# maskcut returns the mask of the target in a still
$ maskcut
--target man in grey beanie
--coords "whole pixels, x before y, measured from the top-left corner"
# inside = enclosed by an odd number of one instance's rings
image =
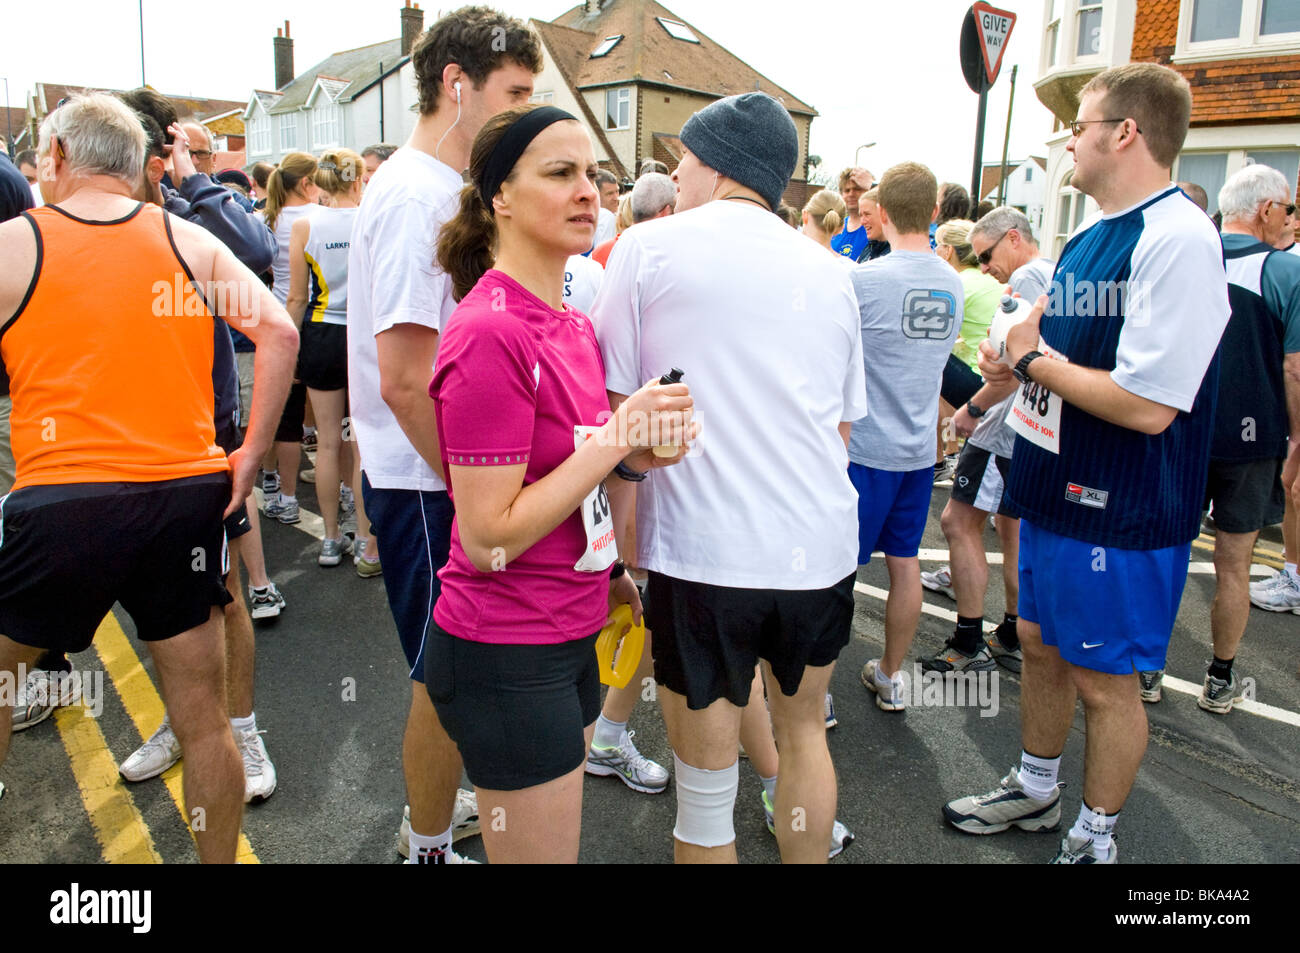
[[[779,753],[780,776],[763,777],[763,805],[785,862],[825,862],[853,838],[835,819],[836,781],[825,737],[823,702],[835,660],[850,637],[856,567],[856,496],[847,476],[849,423],[867,413],[859,320],[848,269],[773,214],[798,159],[798,136],[785,107],[761,92],[721,99],[689,118],[680,135],[686,151],[675,173],[676,214],[625,231],[591,310],[613,404],[670,368],[683,368],[704,427],[688,461],[679,468],[619,476],[638,482],[637,551],[620,554],[649,572],[646,615],[660,696],[674,754],[678,807],[674,849],[678,862],[735,862],[733,817],[738,780],[737,742],[757,663],[762,659]]]

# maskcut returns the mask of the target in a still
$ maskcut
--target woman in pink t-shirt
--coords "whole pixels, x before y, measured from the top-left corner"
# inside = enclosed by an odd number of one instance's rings
[[[606,495],[602,482],[619,463],[638,471],[678,462],[684,455],[653,457],[650,443],[682,444],[694,431],[686,422],[693,404],[685,385],[646,385],[610,415],[603,365],[590,320],[562,303],[566,259],[591,247],[599,201],[592,179],[597,168],[588,134],[572,116],[553,107],[517,107],[487,121],[475,141],[459,214],[442,229],[437,257],[454,282],[460,305],[444,326],[430,390],[435,403],[444,467],[456,510],[449,561],[439,574],[442,587],[426,643],[425,682],[444,728],[457,744],[476,790],[491,862],[574,862],[578,853],[583,768],[599,708],[599,678],[593,644],[613,603],[628,602],[641,614],[635,586],[616,564],[612,517],[626,483],[615,478]],[[575,448],[575,427],[589,437]]]

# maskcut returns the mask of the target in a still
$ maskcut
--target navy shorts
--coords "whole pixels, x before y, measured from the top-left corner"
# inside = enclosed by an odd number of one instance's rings
[[[1072,664],[1100,672],[1119,675],[1163,669],[1188,570],[1191,542],[1157,550],[1129,550],[1101,546],[1052,533],[1021,519],[1019,543],[1019,615],[1024,621],[1041,626],[1042,643],[1056,647],[1061,657]]]
[[[847,472],[858,494],[859,540],[859,565],[868,564],[874,551],[882,551],[888,556],[908,558],[917,556],[927,521],[934,478],[933,467],[929,466],[911,471],[886,471],[851,463]]]
[[[228,557],[221,515],[230,498],[230,475],[221,473],[161,482],[32,486],[14,492],[0,500],[0,633],[24,645],[65,652],[81,652],[91,645],[94,632],[117,601],[132,618],[141,641],[161,641],[207,623],[213,606],[220,608],[233,601],[223,582]]]
[[[1229,533],[1251,533],[1281,522],[1284,517],[1286,496],[1280,479],[1285,460],[1278,458],[1248,461],[1210,460],[1204,509],[1213,508],[1212,513],[1216,529]]]
[[[426,649],[426,685],[441,724],[460,750],[467,776],[475,786],[495,790],[520,790],[560,778],[586,763],[585,729],[596,721],[600,711],[600,683],[595,644],[598,633],[567,642],[543,645],[482,643],[457,638],[431,622]]]
[[[229,516],[224,518],[224,524],[227,540],[232,541],[241,537],[251,531],[251,527],[246,502],[242,502]],[[242,443],[242,436],[232,420],[216,428],[215,442],[228,456],[239,448]]]
[[[424,647],[441,584],[436,575],[448,560],[454,511],[447,492],[373,488],[363,472],[362,487],[364,507],[377,540],[387,596],[412,679],[424,681]]]

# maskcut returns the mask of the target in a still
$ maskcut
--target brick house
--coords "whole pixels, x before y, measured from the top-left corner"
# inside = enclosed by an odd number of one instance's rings
[[[784,197],[787,203],[800,208],[818,187],[808,185],[807,153],[810,124],[818,111],[761,74],[675,14],[653,0],[587,0],[551,21],[529,21],[542,39],[544,68],[536,80],[533,101],[554,104],[574,114],[589,128],[598,162],[625,181],[631,181],[644,158],[656,158],[674,170],[682,154],[678,133],[690,115],[721,97],[759,89],[779,99],[788,109],[798,131],[799,153],[795,171]]]
[[[1067,123],[1076,116],[1079,88],[1104,68],[1129,62],[1156,62],[1177,69],[1191,84],[1193,104],[1189,134],[1173,170],[1174,179],[1196,182],[1208,191],[1211,213],[1217,209],[1217,194],[1226,179],[1252,160],[1278,168],[1295,188],[1300,164],[1300,0],[1046,0],[1039,75],[1034,85],[1039,99],[1055,116],[1046,170],[1049,191],[1041,244],[1048,254],[1058,254],[1067,236],[1096,204],[1069,185],[1074,160],[1064,149],[1070,137]]]

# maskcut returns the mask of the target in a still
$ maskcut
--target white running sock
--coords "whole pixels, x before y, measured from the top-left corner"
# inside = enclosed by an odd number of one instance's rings
[[[1093,840],[1092,850],[1093,856],[1099,860],[1104,860],[1110,852],[1114,827],[1119,814],[1108,815],[1103,812],[1091,809],[1085,803],[1081,803],[1079,816],[1069,833],[1073,837]]]
[[[1292,579],[1300,579],[1297,573],[1297,564],[1288,562],[1284,564],[1284,571],[1292,577]]]
[[[593,745],[605,748],[617,747],[621,740],[622,735],[627,729],[627,722],[617,723],[610,721],[602,714],[597,718],[593,739]]]
[[[1060,761],[1060,756],[1050,759],[1039,758],[1023,751],[1019,773],[1019,778],[1026,794],[1037,800],[1048,800],[1055,794]]]
[[[417,834],[413,828],[410,833],[410,863],[435,863],[437,856],[451,849],[452,839],[452,828],[450,827],[440,835],[429,836]]]
[[[279,501],[284,504],[297,503],[296,495],[287,495],[283,493],[279,493]]]
[[[249,716],[241,718],[231,718],[230,721],[233,728],[241,731],[256,730],[255,712],[251,712]]]

